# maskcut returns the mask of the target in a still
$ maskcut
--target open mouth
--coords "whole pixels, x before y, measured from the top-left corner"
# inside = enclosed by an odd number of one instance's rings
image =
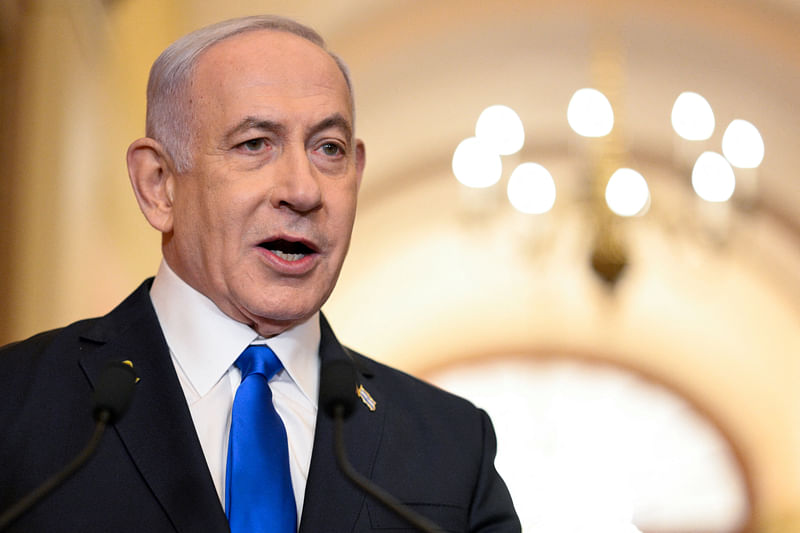
[[[312,248],[302,242],[289,241],[282,239],[263,242],[259,246],[269,251],[284,261],[293,262],[298,261],[311,254],[316,253]]]

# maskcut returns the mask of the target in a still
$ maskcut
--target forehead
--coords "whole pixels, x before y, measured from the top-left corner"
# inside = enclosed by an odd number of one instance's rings
[[[190,83],[191,106],[210,106],[218,110],[222,108],[262,107],[271,112],[304,110],[309,112],[328,107],[327,112],[336,112],[351,118],[349,90],[345,78],[334,59],[324,50],[310,41],[288,32],[272,30],[255,30],[230,37],[210,47],[198,59]]]

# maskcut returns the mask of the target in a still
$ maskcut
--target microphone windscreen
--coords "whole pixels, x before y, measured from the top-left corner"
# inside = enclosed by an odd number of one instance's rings
[[[333,418],[336,406],[343,406],[343,418],[348,418],[355,408],[356,392],[356,378],[354,365],[349,361],[342,359],[326,362],[322,367],[320,381],[320,405],[327,416]]]
[[[114,423],[124,415],[131,401],[137,379],[137,375],[132,367],[122,362],[110,362],[99,377],[93,396],[93,416],[97,421],[103,411],[110,413],[108,423]]]

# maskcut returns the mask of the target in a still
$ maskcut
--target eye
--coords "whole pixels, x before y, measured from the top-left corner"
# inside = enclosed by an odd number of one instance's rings
[[[331,157],[335,157],[343,154],[344,150],[338,143],[328,142],[321,145],[320,149],[324,155]]]
[[[239,146],[243,151],[250,152],[256,152],[260,151],[264,149],[266,145],[266,139],[262,138],[254,138],[256,139],[251,139],[240,144]]]

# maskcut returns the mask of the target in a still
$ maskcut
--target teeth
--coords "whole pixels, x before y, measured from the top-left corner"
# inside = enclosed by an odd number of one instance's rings
[[[279,250],[272,250],[270,251],[280,258],[286,261],[292,262],[297,261],[303,258],[306,254],[296,253],[286,253]]]

